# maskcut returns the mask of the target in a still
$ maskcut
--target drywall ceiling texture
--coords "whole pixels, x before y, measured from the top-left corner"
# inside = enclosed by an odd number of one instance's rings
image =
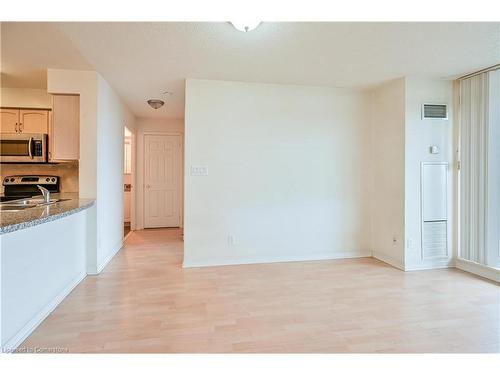
[[[47,68],[82,70],[92,70],[92,67],[64,33],[53,24],[49,23],[2,22],[0,26],[1,30],[1,81],[2,87],[20,88],[47,89]]]
[[[253,32],[245,33],[237,31],[228,22],[210,23],[161,22],[157,23],[85,23],[80,22],[45,24],[2,24],[2,40],[6,46],[1,60],[8,74],[26,73],[30,78],[33,70],[54,67],[73,69],[93,69],[100,73],[125,101],[137,117],[184,118],[184,79],[189,78],[337,87],[367,87],[404,76],[412,75],[438,79],[455,77],[497,63],[500,59],[500,42],[499,23],[289,23],[264,22]],[[158,96],[167,102],[160,110],[153,110],[146,103],[146,99]],[[162,94],[166,90],[175,92],[172,96]],[[27,49],[17,47],[27,42]]]
[[[370,175],[370,138],[369,99],[367,94],[353,90],[283,85],[197,80],[187,80],[185,131],[185,182],[184,265],[189,266],[339,258],[363,256],[370,256],[370,210],[369,197]],[[192,176],[189,169],[193,165],[208,166],[208,176]]]

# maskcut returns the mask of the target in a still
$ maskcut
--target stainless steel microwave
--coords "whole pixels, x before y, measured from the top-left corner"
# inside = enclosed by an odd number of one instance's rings
[[[47,154],[47,134],[27,134],[29,133],[7,134],[0,134],[0,162],[21,163],[43,163],[48,161]]]

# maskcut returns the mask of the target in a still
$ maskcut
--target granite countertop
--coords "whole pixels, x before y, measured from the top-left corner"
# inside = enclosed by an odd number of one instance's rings
[[[92,199],[83,199],[79,198],[77,193],[60,193],[56,194],[51,194],[51,198],[69,199],[51,205],[29,208],[18,211],[0,211],[0,235],[20,230],[62,218],[81,211],[90,207],[96,202]]]

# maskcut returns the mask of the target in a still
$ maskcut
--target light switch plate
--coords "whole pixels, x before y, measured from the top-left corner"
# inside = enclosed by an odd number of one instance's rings
[[[204,165],[191,165],[190,172],[191,176],[207,176],[208,174],[208,167]]]

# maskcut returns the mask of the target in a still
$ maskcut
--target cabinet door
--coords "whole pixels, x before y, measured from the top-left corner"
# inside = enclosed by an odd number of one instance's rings
[[[49,117],[48,110],[36,110],[20,109],[19,113],[20,127],[22,133],[48,133],[48,119]]]
[[[1,133],[17,133],[18,131],[19,113],[19,109],[6,109],[2,108],[0,111],[0,129]]]
[[[53,100],[52,119],[49,134],[49,146],[50,144],[49,156],[51,160],[79,160],[79,105],[80,97],[77,95],[53,95]]]

